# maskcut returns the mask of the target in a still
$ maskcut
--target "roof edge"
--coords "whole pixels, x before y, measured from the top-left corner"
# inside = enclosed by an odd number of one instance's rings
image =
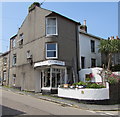
[[[78,32],[88,36],[93,37],[99,40],[101,40],[102,39],[103,41],[103,38],[90,34],[82,31]]]

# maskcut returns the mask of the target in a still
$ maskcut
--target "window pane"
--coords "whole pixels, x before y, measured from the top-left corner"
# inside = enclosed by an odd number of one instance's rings
[[[96,67],[96,59],[91,59],[91,67]]]
[[[95,52],[95,41],[91,40],[91,52]]]
[[[56,50],[56,44],[47,44],[47,50]]]
[[[47,19],[46,28],[46,32],[48,35],[52,35],[56,34],[56,18],[49,18]]]
[[[13,39],[12,44],[13,47],[15,47],[15,39]]]
[[[48,51],[47,53],[47,57],[56,57],[56,51]]]
[[[47,27],[47,34],[56,34],[56,27]]]
[[[47,25],[56,25],[56,18],[48,18],[47,21]]]

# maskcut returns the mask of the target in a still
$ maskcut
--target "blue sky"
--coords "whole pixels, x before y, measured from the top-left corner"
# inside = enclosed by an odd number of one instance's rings
[[[83,20],[85,19],[87,20],[88,32],[89,33],[103,38],[107,38],[111,36],[117,36],[118,34],[118,3],[116,2],[55,2],[45,2],[42,6],[43,8],[51,10],[61,14],[74,20],[82,23],[83,25]],[[18,29],[21,25],[28,13],[28,7],[32,4],[29,2],[3,2],[2,5],[2,15],[0,15],[0,28],[2,24],[2,28],[0,31],[2,30],[2,34],[1,32],[0,34],[0,41],[2,44],[2,49],[0,44],[0,52],[4,52],[8,50],[9,46],[9,41],[10,37],[17,33]],[[1,8],[1,4],[0,2],[0,6]]]

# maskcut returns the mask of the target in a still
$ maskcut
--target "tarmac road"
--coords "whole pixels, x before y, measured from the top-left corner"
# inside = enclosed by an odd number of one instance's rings
[[[100,113],[93,111],[85,110],[71,107],[67,106],[62,106],[62,105],[47,101],[46,101],[32,97],[27,95],[23,95],[17,94],[13,92],[9,91],[7,91],[0,89],[0,92],[3,92],[1,93],[0,94],[0,99],[2,99],[2,102],[1,100],[0,105],[2,105],[2,115],[94,115],[96,117],[98,115],[103,115],[103,114],[99,112]],[[111,117],[109,116],[105,115],[107,116],[105,117]]]

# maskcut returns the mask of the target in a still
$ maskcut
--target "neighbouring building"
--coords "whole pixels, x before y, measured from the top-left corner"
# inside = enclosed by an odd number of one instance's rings
[[[9,51],[6,52],[0,55],[0,80],[2,85],[6,85],[6,87],[9,83]]]
[[[112,54],[111,67],[113,67],[119,65],[120,65],[120,52],[116,53],[114,53]],[[102,64],[104,64],[105,68],[107,66],[108,62],[108,58],[106,54],[102,53],[102,61],[101,59]],[[115,36],[110,36],[112,37],[108,37],[108,39],[116,39],[120,39],[120,38],[117,37],[119,36],[116,36],[116,38],[113,37]],[[120,69],[119,67],[118,69]]]
[[[80,55],[79,53],[80,58],[79,56],[80,65],[80,69],[90,68],[95,67],[101,67],[101,53],[98,52],[99,48],[98,47],[100,43],[100,40],[103,38],[98,37],[88,33],[87,32],[86,20],[84,20],[84,24],[80,26],[79,35],[79,51]]]
[[[77,64],[79,60],[78,56],[79,50],[78,39],[79,41],[78,32],[78,26],[81,24],[79,23],[59,14],[49,10],[44,9],[38,4],[32,4],[29,8],[29,12],[27,16],[19,29],[17,34],[10,39],[10,74],[9,85],[21,88],[21,90],[25,90],[39,92],[56,92],[58,87],[58,85],[66,83],[77,82],[78,80],[78,69],[79,65]]]

